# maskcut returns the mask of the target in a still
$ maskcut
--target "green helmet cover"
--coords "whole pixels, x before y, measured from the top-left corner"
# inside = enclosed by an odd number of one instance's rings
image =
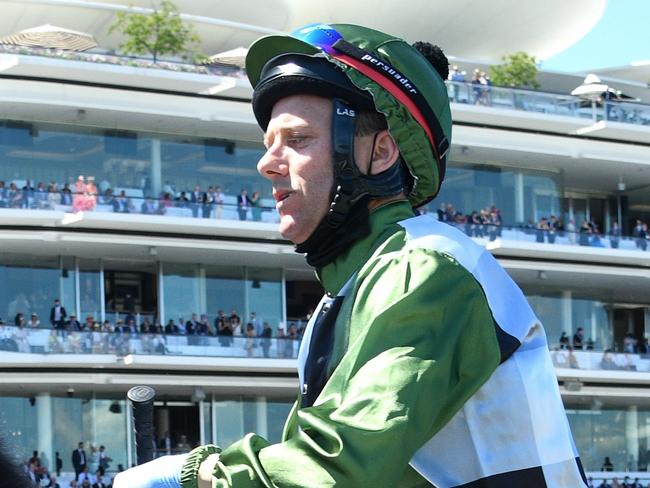
[[[401,156],[414,180],[414,185],[408,196],[410,203],[415,207],[427,203],[438,193],[444,174],[444,161],[440,161],[424,129],[416,120],[407,107],[387,90],[355,68],[336,59],[320,49],[292,35],[273,35],[260,38],[250,46],[246,59],[247,75],[254,89],[257,85],[264,65],[273,58],[281,54],[296,53],[311,55],[320,54],[343,70],[354,85],[372,95],[376,109],[386,117],[389,131],[399,148]],[[331,24],[324,27],[336,30],[345,41],[371,53],[399,70],[418,90],[437,119],[447,141],[451,141],[452,124],[450,107],[445,82],[427,59],[402,39],[362,26],[347,24]]]

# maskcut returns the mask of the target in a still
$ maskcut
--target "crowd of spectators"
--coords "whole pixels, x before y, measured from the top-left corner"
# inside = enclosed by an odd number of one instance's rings
[[[177,191],[174,186],[168,183],[158,197],[151,196],[150,186],[145,179],[142,197],[134,198],[121,189],[117,195],[106,180],[97,185],[93,176],[80,175],[72,188],[67,182],[61,188],[55,181],[46,186],[43,182],[38,182],[35,187],[29,179],[20,189],[15,182],[10,182],[8,187],[4,181],[0,181],[0,208],[31,209],[54,209],[59,205],[71,207],[72,212],[92,211],[99,208],[117,213],[137,213],[153,215],[165,215],[169,208],[188,208],[194,218],[222,218],[226,197],[219,185],[210,185],[204,190],[197,184],[192,191]],[[246,220],[251,216],[252,220],[260,221],[263,210],[260,191],[255,191],[249,196],[247,189],[242,189],[236,200],[236,209],[240,220]]]
[[[131,339],[138,338],[144,353],[157,354],[168,354],[166,336],[187,336],[187,345],[215,345],[207,338],[214,337],[221,347],[244,347],[247,357],[260,356],[254,352],[259,346],[262,357],[269,358],[273,339],[284,339],[277,344],[277,358],[294,358],[296,350],[296,341],[300,340],[304,331],[303,321],[289,323],[288,328],[281,324],[275,329],[269,322],[260,320],[254,311],[245,322],[234,308],[229,315],[220,309],[212,321],[206,314],[192,313],[190,319],[170,319],[165,325],[145,317],[138,322],[138,316],[130,312],[113,323],[108,319],[101,322],[90,314],[81,322],[74,313],[68,314],[60,301],[56,299],[50,313],[49,323],[43,324],[34,312],[27,321],[23,312],[18,312],[13,320],[13,327],[0,333],[0,350],[23,352],[33,352],[28,339],[30,329],[52,328],[47,344],[50,353],[111,353],[126,355],[133,352]],[[0,324],[6,324],[0,318]]]
[[[606,370],[614,370],[637,371],[637,366],[632,355],[646,355],[650,354],[650,346],[646,337],[639,341],[633,334],[629,333],[624,338],[622,345],[617,351],[611,348],[605,348],[598,364],[599,369]],[[556,367],[578,369],[581,367],[578,359],[574,352],[583,350],[590,351],[594,351],[594,342],[591,338],[585,339],[584,330],[582,327],[578,327],[571,340],[565,331],[562,332],[559,338],[557,347],[555,347],[552,353],[552,358],[553,362]]]
[[[466,215],[454,208],[453,204],[449,204],[441,203],[439,209],[437,210],[438,220],[451,224],[463,230],[469,237],[488,237],[491,241],[501,236],[503,224],[500,210],[494,205],[485,208],[479,211],[475,210]]]
[[[4,181],[0,181],[0,208],[54,209],[58,205],[69,206],[75,212],[95,210],[99,207],[117,213],[136,213],[152,215],[165,215],[169,208],[188,209],[194,218],[222,219],[226,196],[219,185],[210,185],[204,190],[197,184],[192,191],[178,190],[168,182],[158,197],[146,196],[135,198],[127,195],[125,190],[120,190],[116,196],[108,181],[103,181],[96,186],[94,177],[80,175],[72,189],[67,182],[61,189],[55,181],[46,186],[41,181],[34,187],[28,179],[20,189],[13,181],[7,187]],[[565,225],[560,217],[553,215],[535,221],[530,219],[520,227],[526,234],[534,234],[537,242],[555,243],[558,236],[566,236],[570,244],[595,247],[604,247],[602,231],[594,221],[584,220],[577,228],[575,220],[569,220]],[[455,209],[453,205],[442,203],[437,211],[439,220],[455,225],[473,237],[486,237],[493,240],[501,236],[504,225],[500,210],[494,205],[466,214]],[[263,207],[260,192],[255,190],[250,196],[248,190],[242,189],[236,197],[236,209],[239,220],[262,221],[262,212],[270,209]],[[637,219],[631,234],[637,249],[647,250],[650,243],[648,224]],[[607,234],[611,248],[618,248],[623,234],[618,222],[613,222]],[[151,194],[150,185],[145,178],[142,191],[145,196]],[[426,208],[421,208],[420,213],[426,212]]]
[[[448,75],[448,81],[452,81],[451,88],[451,101],[458,103],[472,103],[478,105],[490,105],[490,89],[492,82],[488,74],[478,68],[474,69],[470,82],[472,86],[471,91],[467,97],[463,97],[460,91],[460,84],[467,84],[467,73],[459,69],[458,65],[452,65]]]
[[[536,222],[530,219],[522,226],[504,226],[501,212],[494,204],[478,211],[474,209],[469,215],[459,211],[450,203],[441,203],[437,212],[438,220],[454,225],[471,237],[486,238],[492,241],[502,236],[503,227],[519,229],[526,234],[535,236],[535,241],[539,243],[555,243],[558,237],[566,237],[568,244],[595,247],[605,247],[601,230],[595,222],[590,220],[583,220],[582,224],[577,228],[574,220],[570,219],[566,225],[556,216],[542,217]],[[650,242],[647,223],[637,220],[632,232],[632,237],[635,243],[636,248],[646,251]],[[622,237],[622,232],[618,222],[614,221],[607,235],[611,248],[618,248]],[[421,209],[420,213],[424,213],[426,209]]]
[[[112,460],[107,453],[103,445],[90,444],[90,451],[86,451],[83,442],[79,442],[77,448],[72,451],[71,460],[75,475],[67,486],[71,488],[108,488],[112,486],[112,478],[106,474]],[[49,468],[49,462],[35,450],[30,458],[23,462],[23,468],[26,476],[34,486],[49,488],[63,488],[59,481],[62,477],[63,461],[58,450],[55,454],[53,466]],[[123,469],[120,464],[118,471]]]

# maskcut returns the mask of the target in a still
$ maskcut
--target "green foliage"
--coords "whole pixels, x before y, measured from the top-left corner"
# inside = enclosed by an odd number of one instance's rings
[[[185,25],[176,6],[169,0],[161,0],[159,4],[154,4],[151,14],[143,14],[119,12],[116,21],[110,26],[109,33],[119,31],[128,39],[120,45],[120,49],[126,54],[151,54],[155,64],[159,56],[169,54],[180,54],[195,60],[204,57],[198,50],[200,40],[191,25]]]
[[[536,79],[538,71],[535,57],[531,56],[524,52],[520,51],[502,58],[503,64],[490,67],[491,79],[495,85],[521,88],[525,87],[538,88],[539,84]]]

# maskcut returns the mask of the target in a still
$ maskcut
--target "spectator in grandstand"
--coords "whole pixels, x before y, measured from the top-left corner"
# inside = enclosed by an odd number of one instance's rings
[[[260,221],[261,219],[262,208],[261,201],[261,195],[259,191],[254,191],[249,200],[252,211],[252,216],[254,221]]]
[[[112,209],[115,213],[117,210],[117,203],[112,189],[109,187],[104,190],[99,198],[99,204],[112,207]]]
[[[611,356],[609,351],[605,350],[603,353],[600,364],[602,370],[614,370],[618,369],[618,367],[616,363],[612,357]]]
[[[610,472],[614,471],[614,467],[609,457],[607,456],[606,455],[603,462],[601,467],[601,471]]]
[[[22,199],[21,203],[23,208],[31,208],[33,202],[34,196],[34,188],[30,180],[26,180],[25,184],[22,189]]]
[[[257,312],[251,312],[249,322],[253,324],[255,331],[257,337],[260,337],[262,333],[263,327],[262,322],[257,318],[256,313]]]
[[[449,218],[446,211],[446,204],[443,202],[441,202],[438,210],[437,211],[438,220],[442,222],[449,222]]]
[[[494,241],[496,238],[501,236],[502,228],[502,219],[500,210],[493,204],[489,210],[489,237],[490,241]]]
[[[158,208],[159,210],[158,203],[150,195],[141,204],[141,214],[153,215],[159,213]]]
[[[172,207],[174,206],[174,202],[172,197],[170,193],[165,192],[160,198],[159,203],[159,212],[161,215],[166,213],[167,209]]]
[[[6,194],[10,209],[11,208],[21,208],[23,200],[22,193],[17,187],[15,183],[11,182]]]
[[[190,194],[189,198],[190,202],[190,208],[192,212],[193,217],[196,218],[198,217],[199,209],[201,206],[204,199],[199,185],[196,185],[193,190]]]
[[[126,196],[125,190],[121,190],[119,195],[115,199],[114,207],[114,211],[120,213],[135,213],[135,208],[131,199]]]
[[[467,82],[465,78],[466,72],[459,70],[458,66],[453,65],[449,72],[448,79],[453,82],[451,87],[452,91],[452,100],[456,103],[461,102],[460,96],[462,83],[463,84]],[[467,103],[467,99],[463,99],[464,103]]]
[[[572,345],[574,349],[581,350],[583,349],[584,343],[584,330],[582,327],[578,327],[573,337]]]
[[[83,325],[78,321],[75,314],[71,314],[66,324],[66,330],[73,331],[79,331],[83,329]]]
[[[7,190],[4,181],[0,181],[0,208],[5,208],[8,206],[7,197]]]
[[[199,322],[197,328],[197,335],[203,336],[207,336],[212,335],[212,330],[208,318],[207,314],[201,314]],[[207,345],[207,340],[203,342]]]
[[[576,232],[575,221],[572,219],[570,219],[567,224],[566,227],[567,236],[570,244],[575,244],[576,242]]]
[[[39,209],[44,209],[48,208],[48,196],[47,191],[43,182],[39,182],[36,187],[34,191],[34,198],[33,207]]]
[[[134,337],[138,335],[139,331],[134,318],[131,316],[127,316],[126,325],[123,326],[123,332],[128,333],[132,336]]]
[[[643,249],[645,238],[643,234],[643,225],[642,221],[637,219],[632,231],[632,237],[634,237],[635,241],[636,248]]]
[[[560,349],[563,349],[568,348],[570,343],[569,338],[566,332],[564,331],[563,330],[559,339],[559,345]]]
[[[169,319],[168,323],[165,325],[164,329],[164,333],[168,335],[176,335],[180,334],[180,328],[174,323],[173,319]]]
[[[95,182],[94,176],[88,176],[86,184],[85,193],[85,211],[91,211],[95,209],[97,204],[97,200],[98,192]]]
[[[185,191],[182,191],[179,196],[175,199],[175,206],[181,208],[187,208],[190,204],[190,200],[187,196]]]
[[[210,218],[212,207],[212,200],[211,195],[213,191],[212,187],[209,187],[208,191],[201,194],[201,201],[200,199],[202,218]]]
[[[72,452],[71,460],[75,471],[75,480],[78,479],[79,474],[84,471],[87,467],[88,460],[84,446],[84,442],[80,441],[77,448]]]
[[[67,313],[65,309],[58,298],[55,298],[53,306],[50,311],[50,322],[53,328],[60,329],[64,329]]]
[[[578,244],[581,246],[589,246],[590,242],[590,237],[592,233],[592,228],[587,220],[584,220],[580,227],[578,234],[579,234],[578,239]]]
[[[93,315],[89,314],[85,316],[85,320],[82,326],[82,330],[91,331],[93,330],[93,326],[95,322]]]
[[[576,356],[573,351],[573,348],[569,347],[568,350],[568,363],[570,368],[574,369],[578,369],[580,368],[578,360]]]
[[[23,312],[19,312],[15,315],[14,320],[14,325],[18,326],[19,327],[25,327],[26,323],[26,321]]]
[[[60,455],[59,451],[55,451],[55,468],[56,476],[59,477],[61,476],[61,471],[63,466],[63,462],[60,456]]]
[[[214,192],[212,196],[212,200],[214,207],[215,211],[214,215],[216,219],[221,219],[223,211],[223,207],[225,199],[225,196],[220,187],[216,185]]]
[[[61,204],[61,193],[58,186],[56,182],[52,181],[48,186],[47,191],[47,207],[53,210],[56,206]]]
[[[219,310],[214,322],[215,330],[219,338],[219,342],[222,346],[227,347],[231,346],[233,341],[233,329],[231,323],[230,318],[226,316],[223,310]]]
[[[270,357],[271,340],[273,333],[271,326],[268,322],[263,322],[263,329],[261,335],[261,341],[260,341],[262,348],[263,352],[263,356],[266,358]]]
[[[230,326],[233,332],[233,336],[242,336],[244,333],[243,329],[243,325],[240,317],[235,309],[233,309],[229,317]]]
[[[598,226],[594,224],[592,227],[592,232],[591,237],[589,241],[589,245],[592,247],[605,247],[601,239],[600,231],[599,230]]]
[[[36,314],[35,312],[31,314],[30,319],[27,324],[27,327],[30,328],[35,329],[40,327],[40,321],[38,318],[37,312]]]
[[[550,219],[548,222],[548,243],[554,243],[558,234],[559,234],[563,231],[563,227],[561,222],[555,215],[551,215]]]
[[[105,477],[104,472],[99,469],[95,471],[94,479],[94,483],[92,484],[91,488],[107,488],[111,487],[109,482]]]
[[[629,333],[627,333],[624,338],[623,343],[623,348],[624,352],[631,353],[636,353],[637,351],[637,347],[638,341],[634,336],[633,334]]]
[[[95,482],[95,478],[94,474],[90,472],[88,464],[82,468],[82,469],[79,473],[76,478],[78,484],[79,484],[83,487],[86,482],[89,487]]]
[[[250,322],[246,324],[245,335],[245,339],[246,337],[244,348],[245,348],[247,357],[253,357],[253,350],[256,346],[256,339],[255,326]]]
[[[71,189],[70,188],[69,183],[65,183],[62,190],[61,191],[61,205],[72,205],[73,199],[73,194]]]
[[[198,334],[199,328],[199,323],[198,318],[196,313],[192,313],[190,318],[185,324],[185,334],[189,336],[195,335]]]
[[[545,242],[545,238],[548,234],[549,228],[548,223],[546,217],[542,217],[538,222],[536,226],[536,242],[541,243]]]
[[[610,246],[613,248],[618,248],[619,246],[620,239],[621,235],[621,231],[619,225],[617,221],[614,221],[610,229]]]
[[[86,187],[85,179],[83,175],[79,175],[76,182],[75,182],[73,195],[72,200],[73,211],[78,212],[83,211],[85,207],[85,198],[84,198]]]
[[[242,189],[240,193],[237,197],[237,208],[239,219],[243,221],[247,219],[247,215],[248,209],[251,205],[249,196],[246,189]]]
[[[142,334],[149,334],[154,332],[152,329],[152,324],[149,322],[148,318],[145,318],[139,328],[139,332]]]

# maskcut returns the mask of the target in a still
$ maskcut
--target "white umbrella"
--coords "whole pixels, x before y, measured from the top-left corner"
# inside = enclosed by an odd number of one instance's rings
[[[239,66],[237,67],[244,68],[245,66],[245,60],[248,50],[248,49],[243,47],[240,47],[210,56],[207,64],[221,64]]]
[[[605,93],[609,91],[613,91],[609,86],[603,83],[597,75],[589,73],[581,85],[572,90],[571,95],[578,96],[590,100],[596,101]]]
[[[84,51],[98,46],[93,36],[89,34],[47,24],[41,26],[24,30],[12,35],[0,39],[0,44],[7,44],[32,47],[54,48],[59,49],[77,51]]]
[[[593,74],[588,74],[581,85],[572,90],[571,95],[577,96],[586,101],[591,102],[592,110],[592,117],[595,122],[597,117],[596,110],[597,105],[607,101],[639,101],[638,99],[622,93],[620,90],[616,90],[601,81],[597,75]]]

